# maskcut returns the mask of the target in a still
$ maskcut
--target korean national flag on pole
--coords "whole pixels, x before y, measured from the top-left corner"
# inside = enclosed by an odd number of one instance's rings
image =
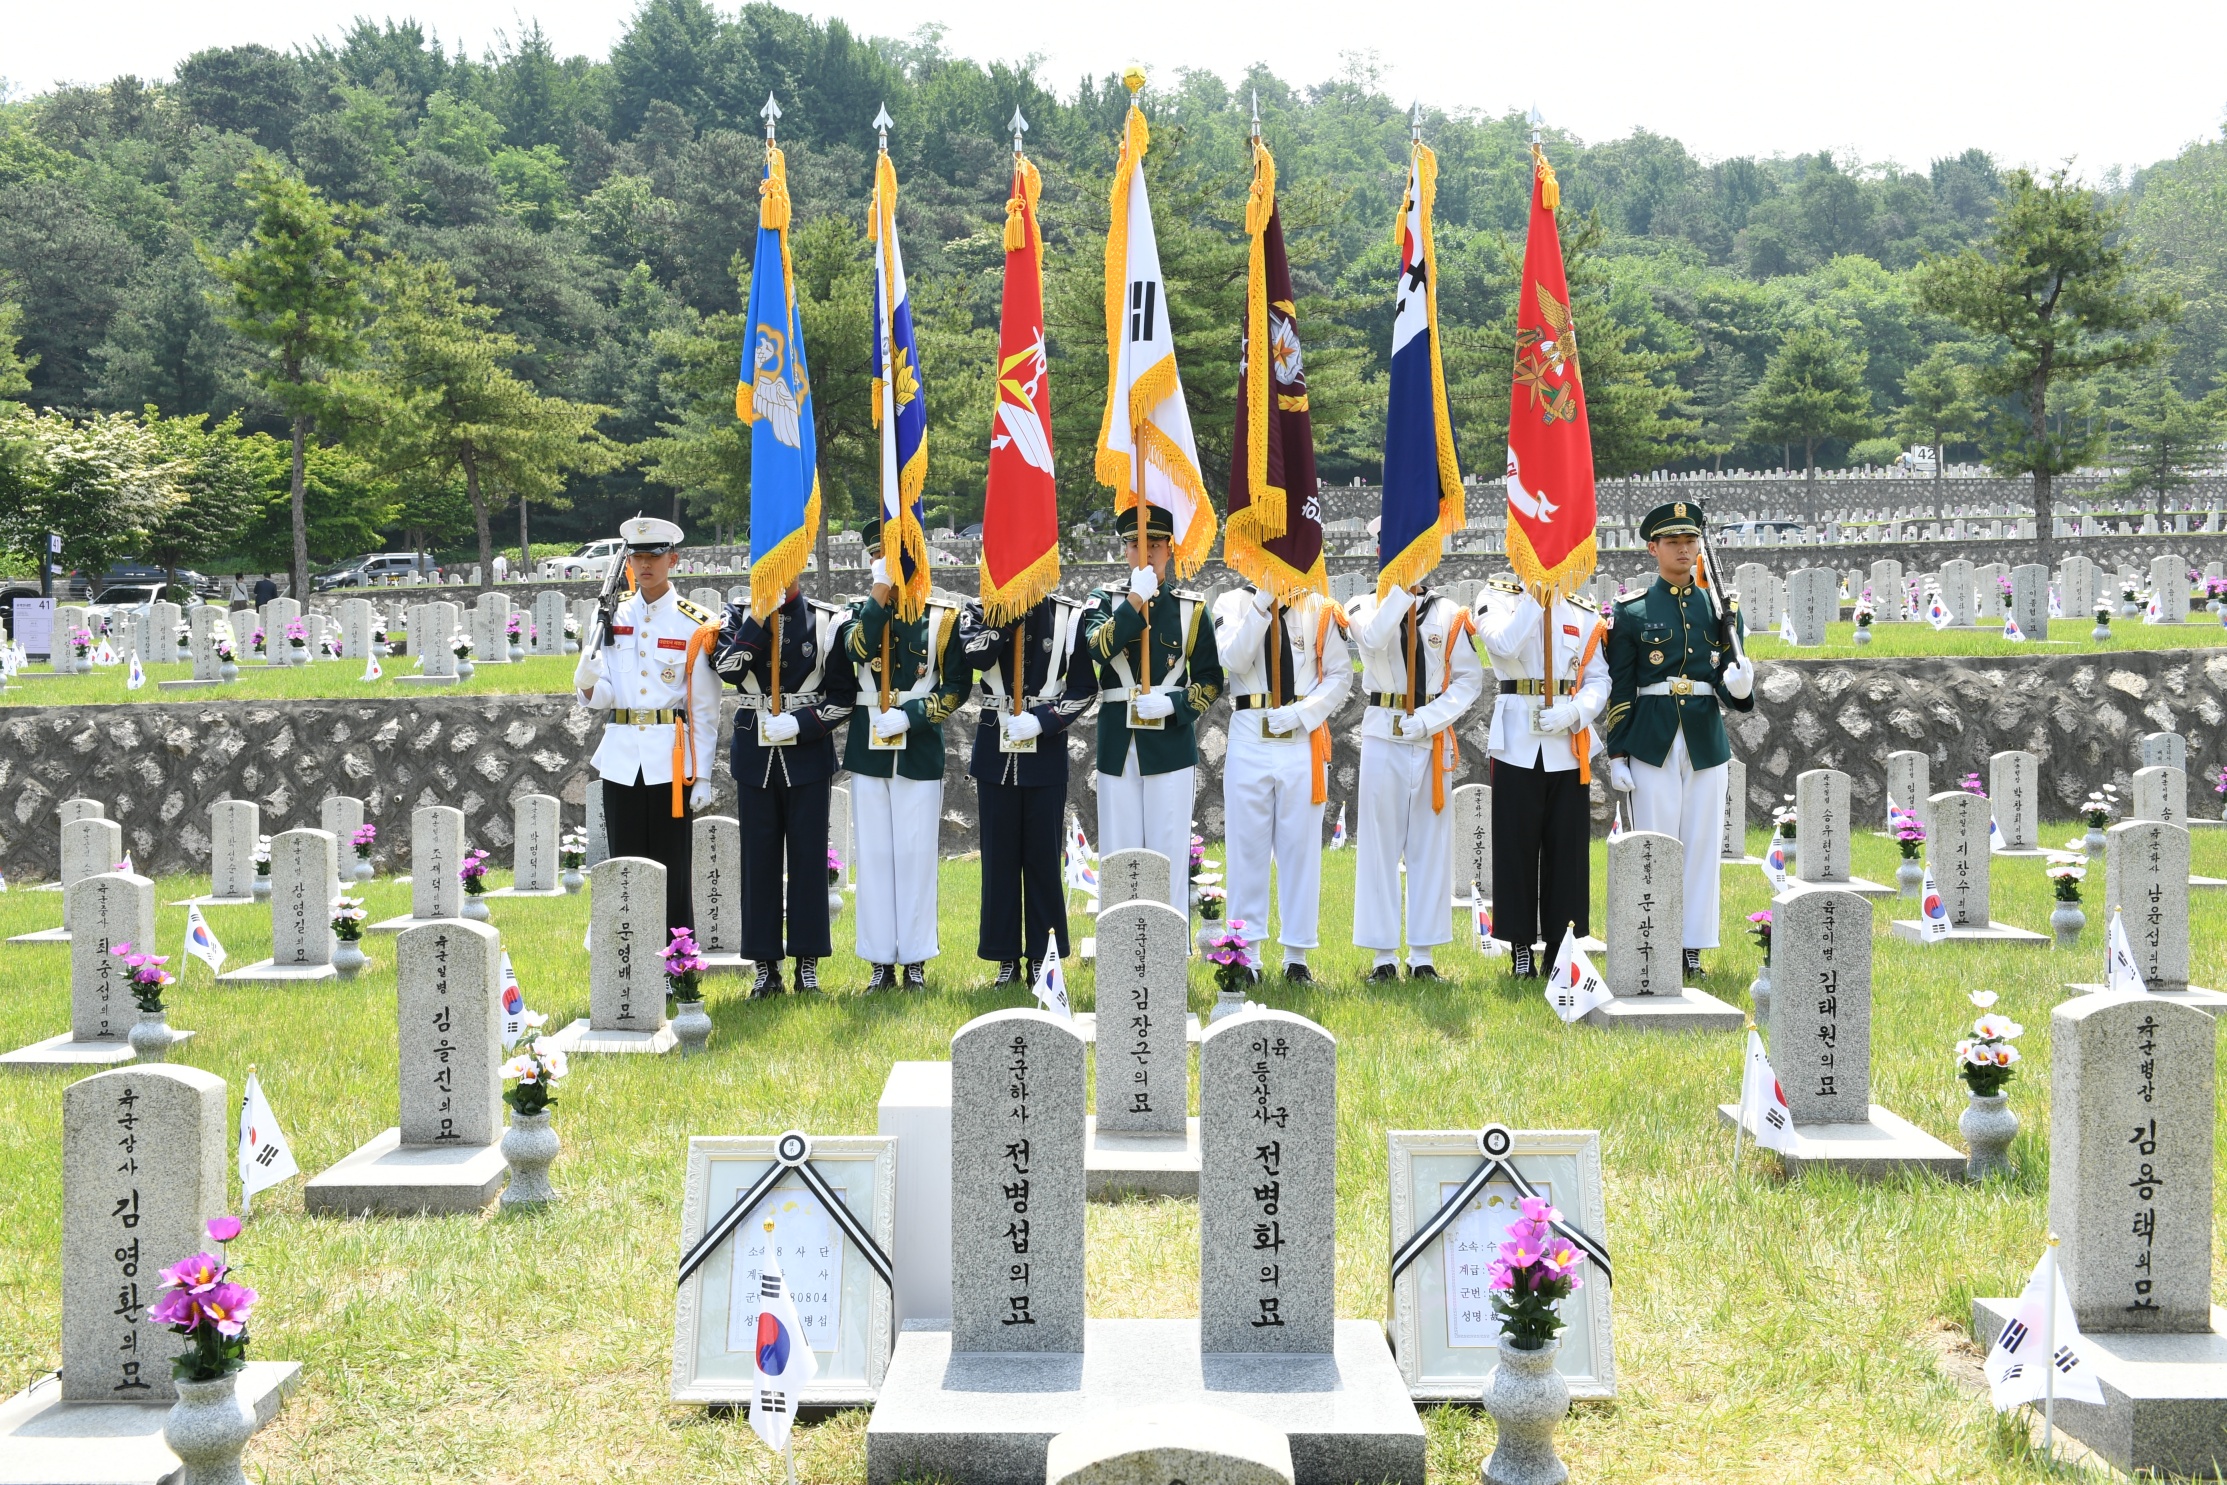
[[[1348,840],[1346,822],[1346,805],[1341,803],[1340,811],[1334,825],[1329,845],[1332,850],[1343,849],[1347,846]]]
[[[1740,1125],[1749,1131],[1759,1146],[1785,1152],[1793,1142],[1793,1127],[1789,1108],[1769,1060],[1759,1033],[1750,1027],[1741,1090]]]
[[[2016,1312],[1999,1336],[1983,1364],[1993,1404],[1999,1412],[2024,1403],[2041,1401],[2046,1394],[2103,1407],[2104,1401],[2099,1379],[2081,1353],[2084,1344],[2062,1278],[2056,1271],[2054,1247],[2045,1253],[2021,1294]]]
[[[2120,909],[2114,907],[2107,940],[2106,990],[2112,993],[2144,994],[2148,989],[2147,982],[2135,954]]]
[[[1573,1023],[1614,997],[1580,946],[1573,926],[1567,928],[1545,990],[1550,1005],[1565,1023]]]
[[[506,950],[501,954],[500,991],[501,1043],[506,1052],[515,1046],[528,1026],[530,1015],[514,970],[510,953]]]
[[[1039,968],[1031,991],[1046,1011],[1072,1021],[1073,1014],[1062,970],[1062,963],[1056,953],[1047,953]],[[1048,947],[1056,946],[1055,939]]]
[[[1939,592],[1935,589],[1930,598],[1926,612],[1926,617],[1931,626],[1938,631],[1948,627],[1952,616],[1943,603]]]
[[[2019,643],[2025,642],[2027,638],[2013,616],[2006,615],[2004,623],[2003,637],[2006,642]]]
[[[800,1395],[817,1374],[816,1358],[806,1343],[798,1314],[787,1287],[773,1243],[768,1241],[762,1263],[760,1305],[754,1349],[754,1370],[750,1412],[751,1427],[770,1448],[786,1451]],[[766,1222],[769,1239],[774,1224]]]
[[[127,689],[135,691],[142,688],[147,680],[136,647],[130,652],[127,679]]]
[[[283,1132],[269,1106],[256,1074],[250,1069],[243,1097],[239,1126],[238,1169],[244,1197],[250,1197],[299,1173]]]
[[[376,654],[371,654],[366,657],[367,661],[365,670],[361,678],[364,683],[378,680],[383,677],[383,669]]]
[[[1929,946],[1948,937],[1951,927],[1948,911],[1931,871],[1929,861],[1924,871],[1921,890],[1921,919],[1922,941]]]
[[[227,957],[225,949],[215,937],[198,905],[189,907],[184,946],[185,952],[209,965],[213,974],[220,974]]]
[[[1786,888],[1788,868],[1783,838],[1774,831],[1771,845],[1762,861],[1761,870],[1771,885],[1774,893],[1783,893]]]

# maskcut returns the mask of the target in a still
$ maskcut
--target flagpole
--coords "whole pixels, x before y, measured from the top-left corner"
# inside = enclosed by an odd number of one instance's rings
[[[242,1190],[242,1200],[240,1214],[243,1221],[252,1217],[252,1193],[248,1188],[244,1173],[241,1180]],[[247,1090],[243,1085],[242,1119],[247,1116]],[[256,1064],[250,1064],[246,1074],[251,1085],[256,1073]]]
[[[876,271],[880,288],[878,313],[881,348],[879,371],[882,379],[882,437],[885,448],[893,448],[896,435],[894,403],[893,287],[888,270],[890,254],[889,230],[879,230]],[[882,104],[873,123],[878,135],[878,155],[873,209],[879,229],[884,208],[879,161],[887,159],[887,133],[892,122]],[[892,695],[889,622],[885,613],[880,645],[878,709],[888,712]],[[899,539],[893,552],[888,533],[888,490],[883,491],[877,501],[885,574],[893,557],[901,569],[903,558],[901,514]],[[892,590],[899,586],[902,574],[892,574]],[[884,478],[890,477],[889,460],[883,463]],[[891,225],[894,220],[894,203],[888,203]]]
[[[2048,1236],[2045,1257],[2046,1280],[2044,1334],[2045,1387],[2044,1398],[2044,1431],[2043,1450],[2045,1459],[2054,1462],[2053,1437],[2054,1379],[2056,1374],[2055,1315],[2057,1287],[2057,1260],[2058,1236],[2052,1231]]]
[[[1014,648],[1014,678],[1011,699],[1011,715],[1018,718],[1024,710],[1026,639],[1026,610],[1016,617]],[[1017,106],[1008,127],[1012,130],[1014,165],[1012,192],[1017,195],[1023,192],[1023,137],[1029,126]],[[1046,677],[1048,689],[1052,678],[1049,664]]]
[[[787,600],[785,592],[773,606],[771,627],[769,705],[773,716],[781,713],[782,608]],[[773,93],[769,91],[768,99],[760,113],[765,122],[765,151],[768,170],[776,153],[776,123],[782,112],[778,106]]]
[[[1750,1060],[1749,1043],[1744,1040],[1740,1092],[1736,1106],[1735,1127],[1735,1147],[1732,1165],[1732,1172],[1735,1183],[1737,1179],[1746,1112],[1746,1092]],[[1751,1037],[1756,1031],[1756,1024],[1750,1016],[1745,1022],[1745,1030]]]

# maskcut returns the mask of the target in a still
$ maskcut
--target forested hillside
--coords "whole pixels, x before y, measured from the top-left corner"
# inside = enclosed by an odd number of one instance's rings
[[[21,361],[0,354],[0,396],[47,413],[43,449],[92,440],[114,450],[234,445],[204,481],[246,501],[172,540],[189,557],[282,565],[291,550],[287,437],[299,421],[312,563],[394,539],[455,548],[475,534],[471,484],[488,521],[531,498],[535,541],[567,541],[641,508],[732,526],[747,510],[732,392],[769,94],[780,102],[830,515],[842,521],[872,493],[864,214],[877,108],[886,105],[931,416],[930,521],[963,526],[979,513],[1014,108],[1043,174],[1056,425],[1064,496],[1076,515],[1105,501],[1089,477],[1103,381],[1100,281],[1108,180],[1126,97],[1115,77],[1059,80],[945,54],[932,27],[907,40],[870,39],[763,4],[723,13],[694,0],[649,0],[608,59],[559,58],[534,26],[481,58],[447,51],[416,21],[368,22],[294,56],[253,45],[192,54],[165,80],[125,78],[0,104],[0,304]],[[1983,448],[1993,401],[1953,379],[1994,352],[1921,307],[1912,270],[1981,241],[2005,191],[2007,165],[1947,140],[1935,161],[1897,168],[1816,154],[1703,162],[1665,136],[1579,141],[1551,127],[1600,471],[1884,459],[1913,441]],[[1375,475],[1396,206],[1408,149],[1407,110],[1363,73],[1326,81],[1161,73],[1145,92],[1159,238],[1205,467],[1226,470],[1244,276],[1243,209],[1252,100],[1279,166],[1325,480]],[[1527,124],[1425,99],[1424,135],[1440,155],[1439,290],[1466,469],[1499,474],[1515,266],[1528,191]],[[2102,181],[2147,288],[2181,296],[2164,374],[2108,371],[2051,401],[2056,424],[2104,434],[2161,398],[2210,395],[2227,353],[2227,146],[2215,138],[2133,178]],[[258,222],[315,220],[329,227],[335,290],[329,346],[310,349],[304,391],[273,390],[278,345],[243,328],[243,245]],[[467,457],[431,409],[460,377],[525,430],[510,460]],[[1837,387],[1838,412],[1823,432],[1786,410],[1794,385]],[[1962,409],[1941,432],[1904,410],[1946,397]],[[0,517],[0,539],[22,552],[27,518]]]

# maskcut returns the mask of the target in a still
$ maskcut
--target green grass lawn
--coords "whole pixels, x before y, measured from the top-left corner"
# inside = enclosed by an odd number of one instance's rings
[[[361,661],[323,661],[295,667],[241,666],[237,682],[212,687],[163,689],[158,681],[192,679],[191,664],[161,664],[144,667],[149,682],[135,692],[127,688],[128,665],[96,669],[87,675],[63,677],[30,667],[0,694],[0,706],[144,703],[190,704],[200,701],[387,698],[399,694],[447,694],[558,693],[569,689],[577,657],[539,657],[515,663],[476,666],[474,676],[453,686],[425,687],[402,683],[398,678],[416,673],[408,656],[382,658],[383,679],[365,682]]]
[[[1885,935],[1893,900],[1877,916],[1873,1097],[1950,1142],[1965,1099],[1948,1050],[1973,1014],[1965,993],[1984,984],[2028,1030],[2012,1103],[2024,1122],[2014,1178],[1979,1190],[1925,1178],[1876,1187],[1814,1174],[1789,1184],[1771,1157],[1748,1154],[1736,1180],[1715,1105],[1736,1097],[1741,1038],[1616,1035],[1557,1023],[1535,983],[1513,983],[1458,937],[1443,986],[1361,986],[1364,955],[1347,945],[1317,952],[1320,984],[1296,991],[1272,981],[1261,999],[1320,1021],[1340,1039],[1338,1310],[1380,1319],[1387,1303],[1386,1129],[1510,1125],[1602,1131],[1622,1396],[1579,1407],[1560,1437],[1575,1479],[1591,1482],[2040,1481],[2022,1429],[1957,1382],[1971,1297],[2015,1293],[2041,1249],[2047,1184],[2048,1014],[2061,980],[2096,977],[2102,924],[2075,950],[1903,946]],[[579,1058],[557,1104],[563,1205],[539,1214],[359,1221],[306,1218],[297,1182],[267,1193],[232,1255],[261,1295],[253,1351],[305,1364],[304,1388],[249,1450],[250,1471],[271,1482],[778,1480],[745,1421],[666,1401],[685,1143],[692,1133],[869,1132],[890,1061],[945,1057],[951,1033],[970,1017],[1027,999],[986,990],[973,949],[978,867],[954,860],[943,869],[944,949],[926,994],[861,996],[866,967],[839,951],[825,996],[751,1003],[739,977],[713,982],[714,1042],[705,1058]],[[240,1084],[256,1064],[305,1173],[323,1170],[395,1120],[394,939],[377,937],[363,978],[308,987],[215,986],[196,962],[172,996],[172,1023],[199,1031],[180,1058]],[[59,1364],[60,1072],[0,1076],[0,1385],[12,1392]],[[1176,1318],[1196,1314],[1196,1207],[1179,1201],[1092,1206],[1087,1274],[1093,1315]],[[585,897],[492,904],[532,1005],[559,1023],[586,1012]],[[19,1046],[67,1027],[67,946],[0,945],[0,1045]],[[1726,873],[1727,947],[1709,955],[1708,989],[1742,1005],[1758,955],[1731,927],[1768,900],[1760,871]],[[802,1429],[798,1470],[813,1482],[864,1480],[864,1413]],[[1433,1482],[1474,1481],[1492,1426],[1474,1410],[1429,1411]],[[2037,860],[1997,864],[1995,915],[2043,931],[2051,901]],[[2227,893],[2197,895],[2197,979],[2227,984]],[[220,908],[212,918],[236,965],[268,954],[267,913]],[[1326,861],[1323,939],[1349,938],[1353,852]],[[60,897],[18,890],[0,897],[0,934],[58,923]],[[1895,848],[1866,834],[1854,842],[1858,873],[1891,881]],[[2227,877],[2227,831],[2196,836],[2196,869]],[[374,917],[407,911],[406,889],[383,881],[369,889]],[[185,910],[158,908],[161,944],[179,944]],[[1194,964],[1189,1000],[1204,1012],[1212,984]],[[180,877],[160,883],[164,903],[202,885]],[[1094,1001],[1087,967],[1072,979],[1081,1007]]]
[[[2210,614],[2200,614],[2184,625],[2145,625],[2138,619],[2114,618],[2108,642],[2093,641],[2093,616],[2051,620],[2049,642],[2010,643],[2002,639],[1999,625],[1936,631],[1924,620],[1873,625],[1873,642],[1860,647],[1853,642],[1853,623],[1829,623],[1824,645],[1801,647],[1785,644],[1772,633],[1754,633],[1745,642],[1755,657],[1762,660],[1989,656],[2035,658],[2074,653],[2216,647],[2227,644],[2227,628]]]

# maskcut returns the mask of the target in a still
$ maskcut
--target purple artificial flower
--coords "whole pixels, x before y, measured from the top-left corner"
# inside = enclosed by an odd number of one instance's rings
[[[211,1323],[222,1336],[236,1337],[244,1331],[251,1309],[257,1299],[257,1292],[237,1283],[225,1282],[196,1298],[203,1317]]]
[[[221,1244],[229,1242],[237,1237],[242,1228],[241,1220],[237,1216],[223,1215],[209,1220],[207,1229],[212,1239]]]
[[[225,1280],[228,1268],[221,1258],[205,1252],[199,1252],[162,1271],[160,1275],[164,1287],[194,1294],[207,1292]]]
[[[192,1293],[183,1289],[171,1289],[163,1292],[150,1308],[147,1318],[150,1323],[191,1329],[200,1319],[199,1308]]]
[[[1768,924],[1772,922],[1771,910],[1766,909],[1747,915],[1747,921],[1755,923]]]
[[[367,824],[358,828],[351,837],[351,844],[360,847],[372,844],[378,835],[375,825]]]

